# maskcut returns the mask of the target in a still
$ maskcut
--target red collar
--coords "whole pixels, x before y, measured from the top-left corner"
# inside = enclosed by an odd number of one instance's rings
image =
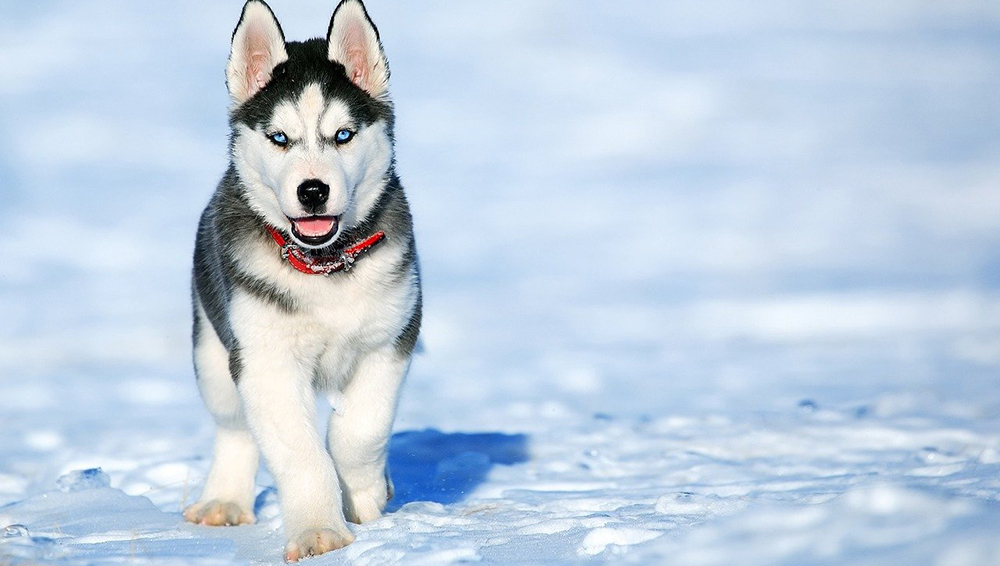
[[[348,271],[352,268],[358,257],[369,251],[385,238],[385,232],[380,230],[367,238],[343,250],[335,256],[319,257],[311,257],[297,245],[286,241],[282,234],[274,227],[267,225],[266,229],[281,249],[281,256],[294,268],[302,273],[314,275],[328,275],[341,271]]]

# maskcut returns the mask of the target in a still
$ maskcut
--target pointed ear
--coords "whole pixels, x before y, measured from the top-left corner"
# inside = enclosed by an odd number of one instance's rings
[[[226,73],[228,90],[235,105],[239,105],[250,98],[265,86],[270,81],[273,69],[287,58],[283,33],[270,8],[262,0],[248,0],[244,6],[240,20],[233,34],[231,51]]]
[[[342,0],[334,12],[328,32],[328,59],[343,64],[349,79],[372,96],[377,98],[385,96],[388,90],[389,71],[377,30],[370,18],[361,0]]]

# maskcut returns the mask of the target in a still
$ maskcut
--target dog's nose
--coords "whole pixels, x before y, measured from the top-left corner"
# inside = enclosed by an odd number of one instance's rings
[[[316,212],[320,206],[327,202],[329,197],[330,189],[328,185],[317,179],[309,179],[300,184],[297,190],[298,201],[310,212]]]

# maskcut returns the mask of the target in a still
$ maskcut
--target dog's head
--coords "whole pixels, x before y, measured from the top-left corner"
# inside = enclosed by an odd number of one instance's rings
[[[388,91],[389,70],[377,31],[360,0],[342,0],[333,13],[326,39],[286,43],[281,27],[269,7],[261,0],[248,0],[232,38],[232,47],[226,73],[232,104],[230,115],[232,160],[246,189],[248,202],[270,224],[288,230],[301,246],[319,248],[332,244],[343,231],[364,220],[377,201],[393,163],[392,135],[393,117]]]

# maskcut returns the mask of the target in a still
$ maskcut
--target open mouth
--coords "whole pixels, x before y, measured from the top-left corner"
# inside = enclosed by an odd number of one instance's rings
[[[339,223],[339,216],[314,216],[296,219],[290,219],[291,221],[293,235],[299,240],[304,243],[311,246],[321,246],[331,241],[337,234]]]

